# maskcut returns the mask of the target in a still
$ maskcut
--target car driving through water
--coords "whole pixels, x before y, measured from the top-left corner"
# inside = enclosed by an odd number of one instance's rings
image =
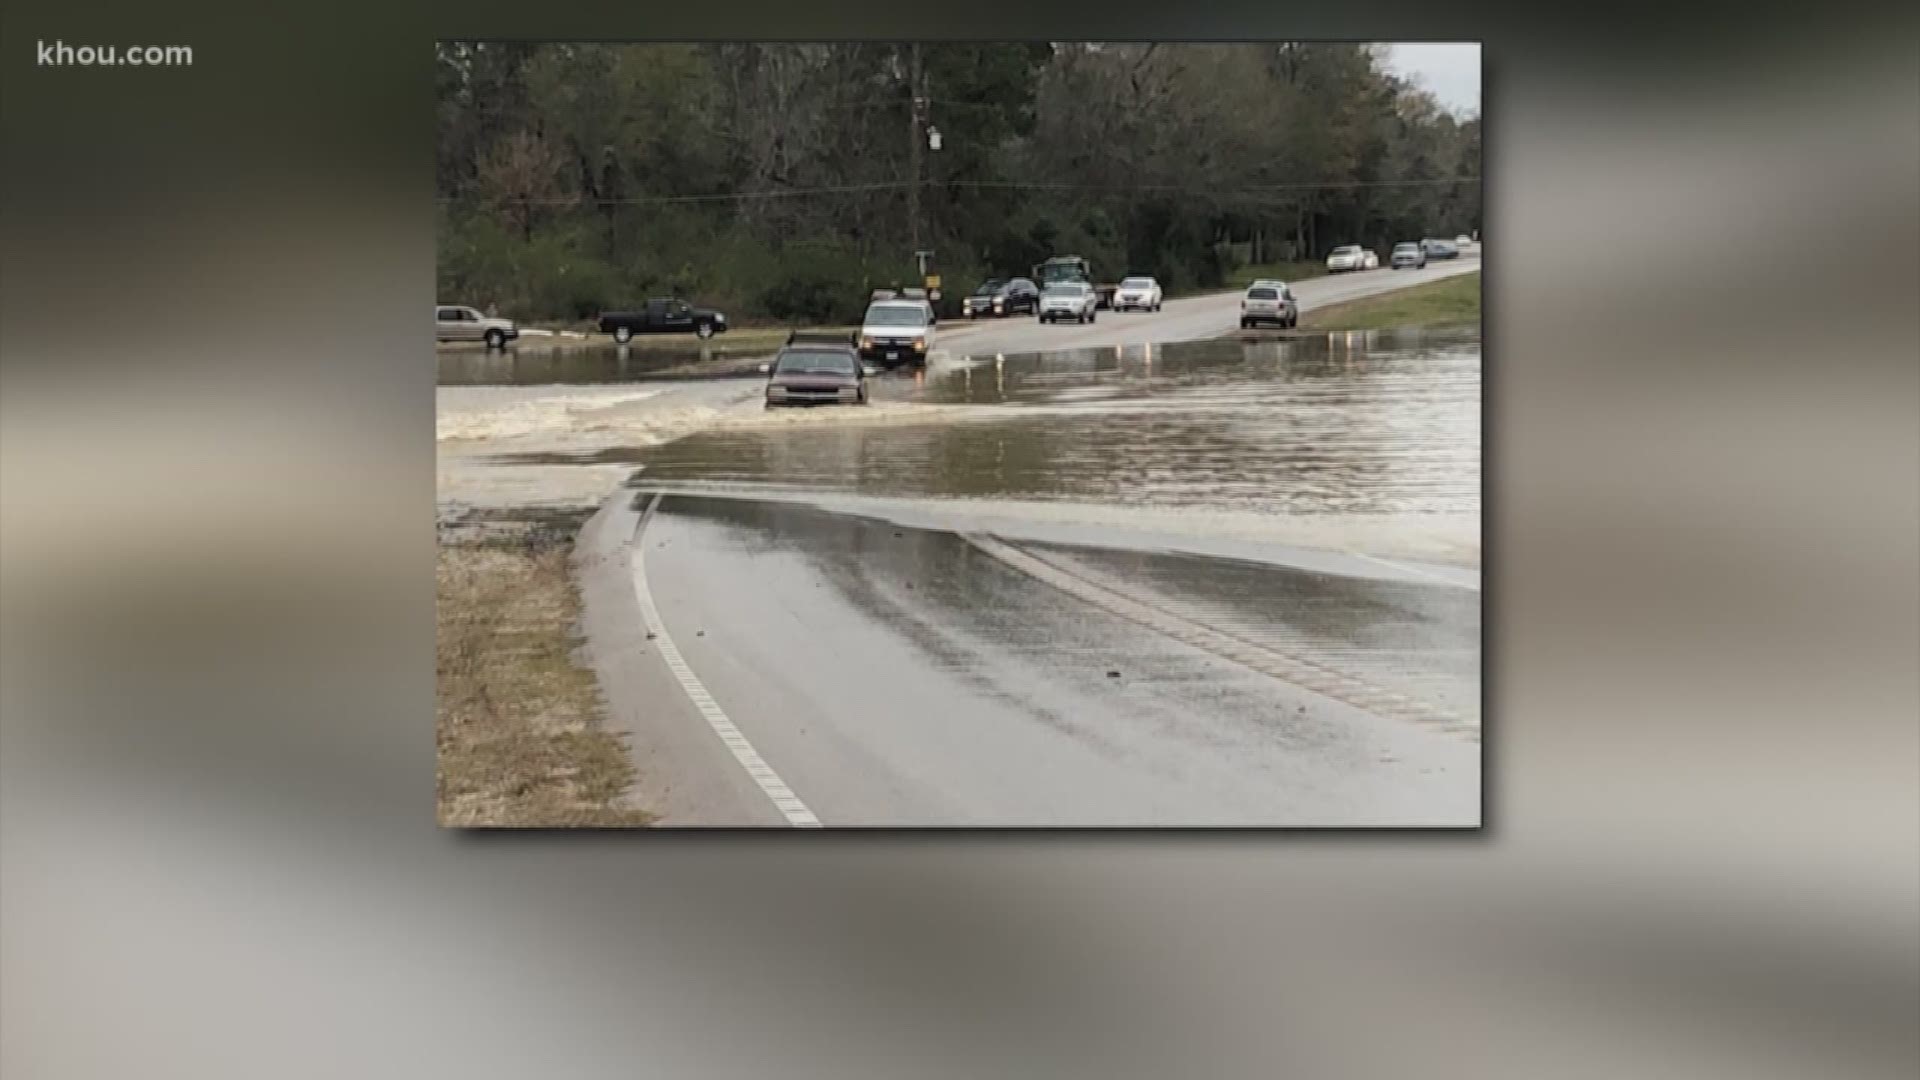
[[[922,299],[886,299],[872,303],[864,316],[858,339],[858,355],[863,360],[870,360],[888,368],[908,364],[923,365],[936,337],[936,320],[932,307]]]
[[[812,335],[795,332],[771,363],[761,366],[768,378],[765,390],[765,407],[829,404],[866,404],[868,400],[867,376],[870,370],[859,359],[854,341],[835,335]]]

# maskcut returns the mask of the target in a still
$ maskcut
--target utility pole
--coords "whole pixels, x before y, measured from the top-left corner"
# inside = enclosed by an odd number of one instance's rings
[[[920,45],[916,42],[909,46],[908,80],[910,95],[909,126],[910,172],[908,195],[908,209],[910,233],[910,250],[916,252],[921,249],[920,190],[923,181],[924,157],[922,127],[925,103]]]

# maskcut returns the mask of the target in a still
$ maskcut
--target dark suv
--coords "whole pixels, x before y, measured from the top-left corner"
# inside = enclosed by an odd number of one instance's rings
[[[991,279],[981,284],[964,302],[964,315],[970,319],[985,316],[1003,316],[1017,314],[1037,314],[1039,305],[1039,288],[1029,279]]]

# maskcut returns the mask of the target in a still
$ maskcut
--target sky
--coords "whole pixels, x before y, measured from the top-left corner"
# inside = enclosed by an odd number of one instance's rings
[[[1413,80],[1436,97],[1442,105],[1457,115],[1480,112],[1480,44],[1473,42],[1463,43],[1398,43],[1391,45],[1386,66],[1394,73]]]

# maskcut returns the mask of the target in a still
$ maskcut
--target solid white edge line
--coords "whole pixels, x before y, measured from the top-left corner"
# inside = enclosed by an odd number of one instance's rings
[[[655,494],[636,532],[633,550],[632,575],[635,591],[647,629],[652,633],[661,656],[689,699],[735,758],[793,827],[822,828],[820,820],[765,761],[717,703],[687,663],[665,627],[646,582],[644,547],[639,534],[663,496]]]

